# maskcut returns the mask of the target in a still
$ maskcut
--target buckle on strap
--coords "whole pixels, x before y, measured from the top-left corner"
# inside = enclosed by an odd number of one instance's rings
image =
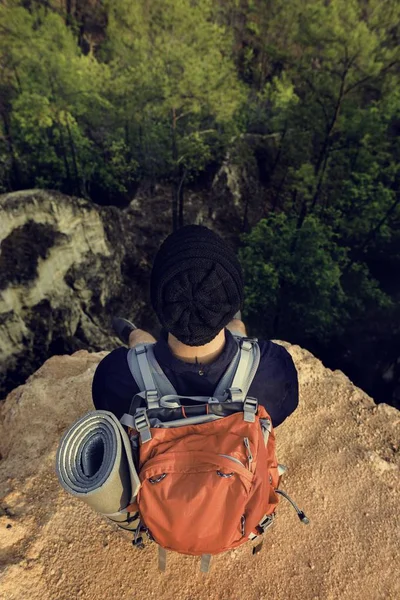
[[[258,525],[258,526],[262,531],[263,534],[273,523],[275,517],[275,513],[273,513],[269,515],[264,515],[264,516]]]
[[[147,353],[147,346],[143,344],[139,344],[138,346],[134,347],[136,355],[139,356],[140,354]]]
[[[227,391],[228,395],[228,399],[233,402],[243,401],[243,391],[239,388],[229,388]]]
[[[151,440],[152,436],[150,430],[150,423],[145,409],[139,409],[136,414],[134,418],[135,429],[138,431],[142,443],[146,443],[146,442]]]
[[[145,399],[149,410],[150,409],[159,408],[159,395],[157,390],[149,390],[145,391]]]
[[[254,337],[241,337],[239,341],[239,346],[240,348],[244,348],[246,350],[250,350],[252,347],[252,343],[257,342],[258,342],[258,338]]]
[[[257,413],[258,403],[257,399],[251,397],[247,397],[244,402],[244,408],[243,406],[244,416],[244,421],[249,422],[254,422],[256,413]]]
[[[240,342],[240,348],[243,350],[247,351],[251,351],[252,347],[252,346],[251,342],[245,339],[241,339]]]

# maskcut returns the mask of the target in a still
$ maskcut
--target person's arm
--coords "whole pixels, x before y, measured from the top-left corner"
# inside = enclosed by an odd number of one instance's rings
[[[283,355],[282,358],[284,365],[284,375],[283,392],[281,400],[279,404],[278,416],[275,427],[279,425],[297,409],[299,400],[298,374],[292,358],[289,352],[285,348],[280,346]]]
[[[274,428],[282,424],[286,418],[294,412],[298,405],[298,382],[297,371],[291,356],[287,350],[282,346],[272,342],[260,341],[261,354],[260,365],[253,383],[248,393],[259,400],[260,404],[264,406],[271,417]]]
[[[130,404],[134,395],[140,391],[129,369],[126,356],[128,350],[122,347],[113,351],[104,358],[99,364],[95,372],[92,384],[92,398],[94,406],[97,410],[106,410],[115,414],[117,418],[121,418],[123,414],[129,410]]]

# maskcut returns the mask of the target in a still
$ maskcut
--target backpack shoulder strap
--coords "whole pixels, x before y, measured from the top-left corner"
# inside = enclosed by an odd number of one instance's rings
[[[256,338],[235,337],[238,347],[236,354],[221,379],[214,392],[216,398],[228,395],[231,400],[245,402],[247,394],[260,362],[260,350]],[[161,397],[169,395],[177,395],[177,392],[161,368],[154,354],[153,344],[141,344],[129,350],[127,356],[128,366],[139,388],[144,394],[149,408],[158,408]]]
[[[240,358],[230,387],[232,400],[239,400],[244,401],[246,397],[259,365],[260,359],[260,349],[256,338],[239,338]],[[236,390],[241,390],[240,394],[236,394]],[[234,391],[234,395],[232,395],[232,391]]]
[[[240,401],[245,403],[245,420],[254,421],[254,415],[257,409],[257,402],[247,398],[248,391],[258,368],[260,360],[260,350],[256,338],[235,337],[238,344],[238,350],[219,383],[214,393],[216,397],[226,395],[233,401]]]
[[[150,368],[157,388],[160,393],[160,397],[173,394],[174,395],[178,395],[174,387],[165,374],[157,360],[155,356],[154,351],[153,345],[149,345],[147,354],[148,362]]]
[[[244,401],[256,372],[260,361],[260,350],[257,342],[257,338],[247,338],[234,336],[238,346],[236,353],[217,386],[214,393],[215,397],[223,396],[226,392],[234,390],[234,399],[240,401]],[[235,390],[241,390],[240,394]]]
[[[238,343],[237,351],[235,355],[225,371],[214,392],[214,397],[218,398],[226,396],[226,391],[230,388],[236,372],[240,359],[240,348]]]
[[[141,392],[145,392],[148,408],[155,408],[159,407],[159,401],[162,396],[167,395],[176,394],[176,391],[162,370],[154,354],[153,344],[141,344],[129,350],[127,356],[127,360],[129,368]]]

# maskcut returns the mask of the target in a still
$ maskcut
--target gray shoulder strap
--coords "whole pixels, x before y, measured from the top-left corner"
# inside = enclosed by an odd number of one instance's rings
[[[156,389],[155,383],[149,368],[148,367],[148,363],[146,355],[148,350],[148,344],[141,344],[129,349],[127,356],[127,360],[130,371],[138,386],[140,391]]]
[[[176,394],[176,391],[162,370],[154,355],[153,344],[141,344],[129,350],[127,356],[128,365],[132,375],[141,391],[151,392],[153,406],[157,404],[162,396],[167,395]]]
[[[160,393],[161,397],[166,395],[177,394],[175,389],[172,384],[166,376],[158,362],[155,356],[154,352],[153,345],[149,345],[147,354],[149,366],[152,372],[154,380]]]
[[[229,389],[233,401],[244,401],[246,397],[259,365],[260,359],[260,351],[258,343],[254,340],[250,340],[245,338],[235,338],[239,345],[238,350],[235,356],[232,360],[216,389],[214,393],[216,397],[223,395]]]
[[[238,345],[237,351],[235,355],[230,364],[223,375],[216,388],[214,392],[214,397],[221,397],[225,395],[226,390],[230,388],[239,363],[240,357],[240,348]]]
[[[260,359],[260,351],[258,343],[255,341],[251,341],[247,339],[241,339],[241,353],[239,362],[231,387],[234,390],[238,389],[242,391],[242,396],[240,399],[244,401],[246,397],[259,365]],[[239,399],[238,395],[235,399]]]
[[[236,353],[214,392],[214,397],[223,397],[226,391],[230,391],[232,400],[244,402],[258,367],[260,359],[260,351],[257,341],[240,338],[235,338],[238,343],[238,348]],[[148,396],[149,409],[151,396],[151,407],[158,407],[160,398],[169,395],[177,395],[177,392],[162,370],[154,354],[153,344],[141,344],[129,350],[127,356],[128,365],[132,375],[141,391],[152,392]]]

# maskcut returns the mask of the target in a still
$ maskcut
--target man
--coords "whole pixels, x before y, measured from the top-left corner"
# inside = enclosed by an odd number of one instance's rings
[[[166,238],[156,256],[151,275],[150,291],[153,308],[163,328],[161,338],[158,342],[148,333],[139,329],[124,319],[114,319],[113,325],[122,342],[131,347],[141,343],[155,343],[154,354],[161,367],[179,395],[212,396],[219,381],[235,354],[237,345],[231,332],[246,337],[245,324],[239,319],[244,299],[244,287],[240,263],[231,248],[217,235],[206,227],[191,224],[180,229]],[[280,425],[298,406],[298,389],[297,372],[290,355],[283,347],[272,342],[259,340],[261,355],[260,364],[248,393],[262,404],[270,415],[274,427]],[[92,394],[95,408],[111,411],[119,418],[129,409],[132,398],[139,390],[128,367],[126,346],[113,351],[100,362],[93,379]]]

